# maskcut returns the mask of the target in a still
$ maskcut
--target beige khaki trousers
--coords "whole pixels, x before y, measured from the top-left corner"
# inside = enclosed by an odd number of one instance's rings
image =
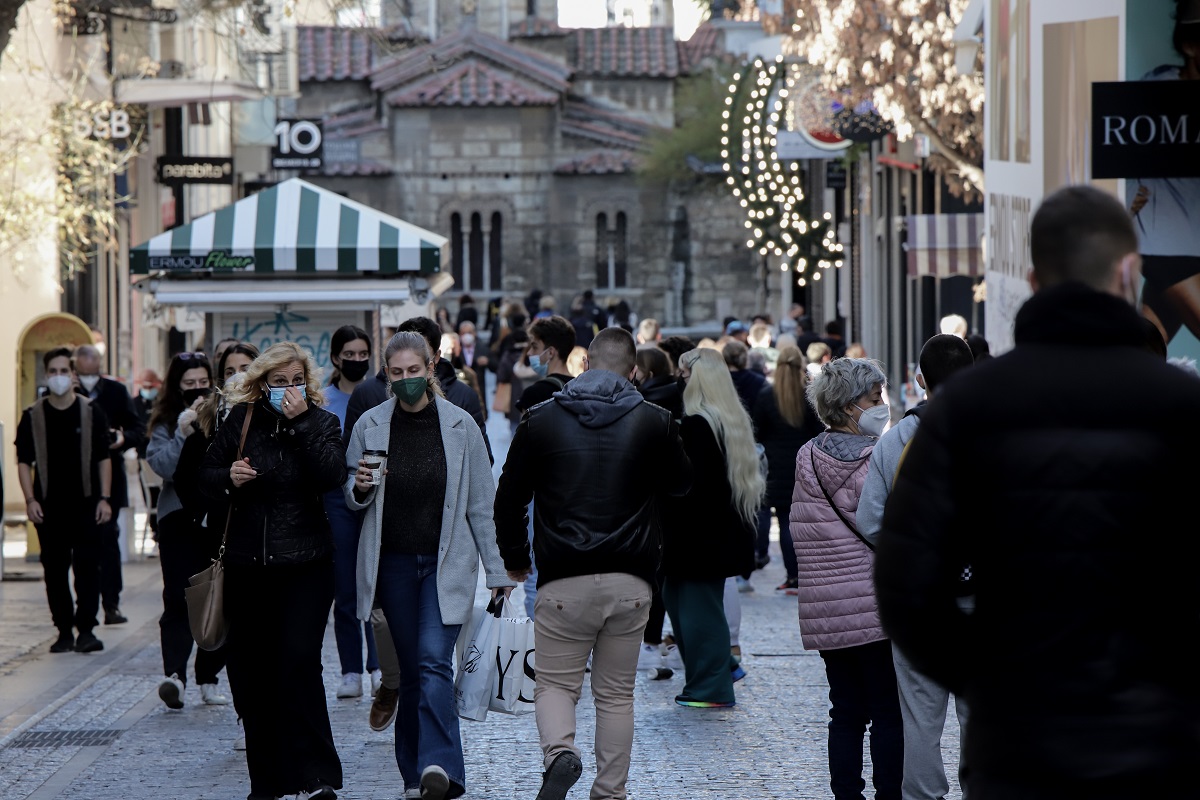
[[[535,713],[545,766],[564,750],[580,755],[575,745],[577,704],[581,694],[589,653],[592,657],[591,686],[596,712],[595,752],[597,775],[590,794],[591,800],[625,800],[634,730],[633,696],[639,650],[650,607],[652,589],[645,580],[625,573],[608,573],[557,579],[538,588],[534,619],[536,655]]]

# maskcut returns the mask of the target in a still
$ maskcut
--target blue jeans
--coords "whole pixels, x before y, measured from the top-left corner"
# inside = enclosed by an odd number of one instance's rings
[[[385,616],[396,647],[401,673],[395,745],[397,763],[407,790],[419,788],[421,770],[435,764],[446,771],[452,783],[447,798],[460,797],[465,790],[465,768],[454,692],[453,651],[461,625],[443,625],[437,593],[437,556],[385,553],[380,556],[376,598]]]
[[[370,625],[357,619],[357,586],[356,577],[357,553],[361,527],[360,515],[347,507],[342,489],[327,492],[324,501],[325,509],[331,525],[335,550],[334,561],[335,594],[334,605],[334,632],[340,660],[342,674],[361,674],[364,670],[362,647],[365,637],[367,650],[366,670],[372,672],[379,669],[375,640]]]

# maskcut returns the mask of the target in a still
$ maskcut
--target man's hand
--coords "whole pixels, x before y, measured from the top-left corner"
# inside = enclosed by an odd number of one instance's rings
[[[30,499],[27,503],[26,509],[29,520],[36,524],[41,524],[44,520],[44,516],[42,508],[39,502],[35,499]]]
[[[499,588],[495,588],[491,589],[491,596],[494,601],[502,593],[505,600],[509,600],[513,587],[503,587]]]
[[[97,504],[95,515],[95,523],[100,524],[107,523],[112,517],[112,509],[108,501],[104,499],[100,499]]]
[[[524,583],[531,573],[531,568],[526,568],[519,571],[508,570],[507,573],[509,579],[519,584]]]

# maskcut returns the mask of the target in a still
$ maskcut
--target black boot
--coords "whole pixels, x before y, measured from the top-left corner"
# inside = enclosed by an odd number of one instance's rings
[[[75,645],[76,652],[85,653],[97,652],[103,650],[103,643],[96,637],[92,631],[87,631],[81,631]]]
[[[60,631],[58,639],[50,646],[50,653],[59,653],[70,652],[74,650],[75,642],[72,632],[70,630]]]

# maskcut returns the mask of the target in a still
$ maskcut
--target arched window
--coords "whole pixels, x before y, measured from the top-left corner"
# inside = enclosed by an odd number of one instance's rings
[[[463,287],[465,278],[464,271],[464,248],[462,224],[462,215],[456,212],[451,215],[451,233],[450,237],[451,251],[451,273],[457,287]]]
[[[452,213],[450,218],[451,230],[451,269],[457,291],[498,291],[502,290],[503,263],[502,215],[499,211],[486,215],[476,211],[469,215],[469,228],[464,230],[464,215],[459,212]],[[486,219],[489,225],[484,225]]]
[[[608,228],[608,214],[601,212],[596,219],[596,288],[610,289],[627,287],[627,218],[625,212],[617,212],[615,219],[615,229]]]

